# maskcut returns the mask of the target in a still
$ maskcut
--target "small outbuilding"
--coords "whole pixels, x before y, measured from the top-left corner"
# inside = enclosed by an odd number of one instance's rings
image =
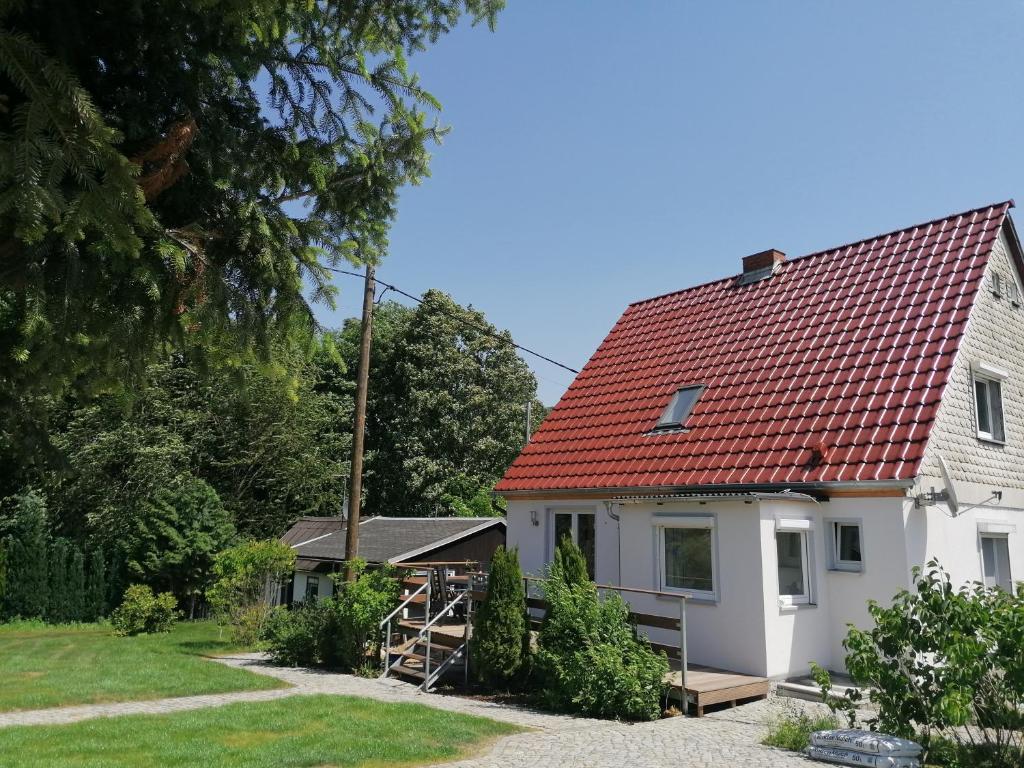
[[[359,522],[359,556],[372,564],[427,563],[456,563],[475,562],[486,570],[496,549],[505,544],[506,526],[504,517],[482,518],[451,517],[447,518],[421,518],[371,517]],[[345,557],[347,523],[340,517],[303,517],[280,539],[295,549],[297,555],[295,576],[282,597],[283,602],[301,601],[332,595],[333,585],[329,575],[341,571]]]

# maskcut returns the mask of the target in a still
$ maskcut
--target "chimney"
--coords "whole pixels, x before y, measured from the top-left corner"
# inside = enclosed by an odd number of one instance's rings
[[[777,267],[785,261],[785,253],[775,249],[770,249],[742,258],[743,273],[737,281],[737,285],[745,285],[769,278],[774,272]]]

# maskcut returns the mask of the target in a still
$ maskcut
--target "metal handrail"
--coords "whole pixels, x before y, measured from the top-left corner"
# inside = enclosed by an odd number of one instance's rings
[[[399,606],[380,622],[379,628],[383,628],[385,624],[389,622],[400,612],[407,607],[407,606],[412,599],[429,588],[430,584],[429,577],[428,580],[414,592],[407,596]],[[427,611],[429,616],[429,605]]]
[[[431,680],[430,666],[431,660],[431,648],[432,636],[431,627],[441,619],[447,616],[453,609],[455,605],[469,595],[469,589],[462,592],[449,603],[437,612],[434,618],[427,622],[420,631],[418,636],[423,639],[425,635],[426,643],[426,650],[424,662],[424,677],[423,690],[429,692]],[[439,669],[444,669],[445,664],[444,661]]]
[[[425,620],[430,619],[431,584],[433,579],[432,574],[428,573],[425,583],[405,598],[402,603],[379,624],[379,629],[385,628],[385,650],[383,662],[383,671],[381,677],[387,676],[391,666],[390,662],[391,640],[392,642],[391,620],[411,603],[412,599],[421,593],[425,591]]]
[[[448,614],[455,605],[469,594],[468,590],[460,592],[448,605],[439,610],[437,614],[421,629],[420,634],[427,630],[435,624],[442,618]]]

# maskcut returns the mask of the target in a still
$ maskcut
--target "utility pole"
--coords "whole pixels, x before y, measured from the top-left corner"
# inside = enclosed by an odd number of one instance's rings
[[[358,529],[360,518],[365,427],[374,299],[375,295],[374,266],[367,263],[365,278],[361,325],[360,349],[357,376],[352,447],[349,507],[347,525],[345,558],[346,562],[345,573],[347,581],[355,581],[355,573],[351,565],[352,561],[358,557]]]
[[[528,400],[525,407],[525,443],[529,443],[531,438],[532,407],[532,400]]]

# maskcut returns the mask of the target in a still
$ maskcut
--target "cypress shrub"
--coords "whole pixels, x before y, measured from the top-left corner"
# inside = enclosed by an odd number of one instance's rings
[[[0,539],[0,607],[2,607],[4,603],[4,596],[6,592],[6,580],[7,572],[6,568],[7,564],[6,555],[5,542]]]
[[[79,622],[86,620],[85,601],[85,567],[83,554],[78,546],[71,544],[70,549],[70,557],[68,561],[67,582],[67,597],[66,601],[67,615],[67,621]]]
[[[70,546],[66,539],[60,538],[52,542],[47,560],[48,564],[48,601],[44,618],[51,623],[65,623],[70,621],[69,574]]]
[[[27,619],[42,618],[46,615],[49,602],[48,561],[48,540],[46,530],[46,513],[45,504],[39,495],[32,491],[13,498],[13,523],[10,529],[13,533],[6,540],[5,549],[7,553],[7,585],[2,604],[2,616],[7,619],[18,617]]]
[[[105,615],[107,603],[106,566],[103,550],[95,547],[90,554],[86,579],[83,603],[83,621],[94,621]]]
[[[487,597],[474,616],[472,637],[470,643],[470,657],[475,677],[485,684],[494,687],[508,687],[522,680],[528,668],[529,648],[524,587],[517,549],[508,550],[499,546],[492,559]]]
[[[590,579],[588,574],[586,560],[581,550],[572,540],[569,536],[563,536],[556,548],[552,564],[550,569],[549,578],[557,579],[568,586],[590,584]]]

